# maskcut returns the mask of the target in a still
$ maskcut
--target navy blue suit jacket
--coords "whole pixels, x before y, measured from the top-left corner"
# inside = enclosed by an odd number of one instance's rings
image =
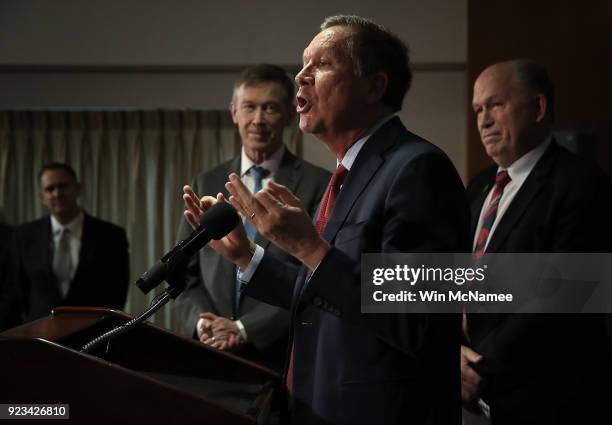
[[[392,314],[362,314],[360,310],[360,262],[362,253],[403,252],[462,252],[468,247],[469,214],[463,185],[449,159],[436,147],[406,130],[398,118],[394,118],[372,135],[360,152],[347,176],[324,234],[333,247],[307,282],[305,269],[283,264],[267,252],[246,289],[250,295],[293,311],[292,337],[294,360],[292,410],[294,423],[366,424],[460,424],[459,353],[461,329],[459,316]]]

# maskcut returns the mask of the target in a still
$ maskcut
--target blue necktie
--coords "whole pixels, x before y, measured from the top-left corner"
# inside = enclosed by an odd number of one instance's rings
[[[248,170],[249,174],[253,179],[254,183],[253,194],[259,192],[262,188],[263,183],[263,179],[269,175],[269,170],[259,166],[253,166]],[[244,225],[246,233],[250,240],[254,240],[257,232],[254,226],[247,220],[245,220]]]
[[[258,192],[262,189],[263,183],[263,179],[269,175],[270,171],[262,167],[258,166],[252,166],[248,171],[249,175],[252,177],[254,182],[253,193],[254,194]],[[241,295],[241,284],[238,279],[236,279],[235,294],[235,302],[234,317],[237,318],[238,316],[238,311]],[[250,240],[254,240],[257,232],[254,226],[247,220],[245,220],[244,223],[245,230],[247,235]]]

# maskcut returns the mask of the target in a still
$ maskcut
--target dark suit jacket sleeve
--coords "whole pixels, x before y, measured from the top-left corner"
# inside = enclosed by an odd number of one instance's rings
[[[278,259],[267,250],[262,260],[258,266],[250,282],[245,289],[246,294],[267,303],[278,306],[286,310],[290,310],[291,306],[294,289],[300,268],[295,264]]]

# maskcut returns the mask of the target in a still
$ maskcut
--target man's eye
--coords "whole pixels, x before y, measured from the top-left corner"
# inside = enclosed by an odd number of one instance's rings
[[[280,109],[278,105],[272,104],[268,104],[267,106],[266,104],[264,110],[268,113],[278,113]]]

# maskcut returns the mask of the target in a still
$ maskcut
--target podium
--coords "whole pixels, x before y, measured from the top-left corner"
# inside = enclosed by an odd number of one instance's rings
[[[0,333],[0,403],[44,404],[68,404],[70,419],[79,423],[134,424],[148,423],[180,424],[233,424],[240,425],[268,423],[273,398],[279,393],[280,376],[272,371],[228,353],[222,352],[193,340],[186,339],[156,325],[146,322],[104,344],[91,354],[83,354],[78,351],[86,343],[116,326],[130,321],[132,316],[111,309],[88,307],[60,307],[53,310],[50,316]]]

